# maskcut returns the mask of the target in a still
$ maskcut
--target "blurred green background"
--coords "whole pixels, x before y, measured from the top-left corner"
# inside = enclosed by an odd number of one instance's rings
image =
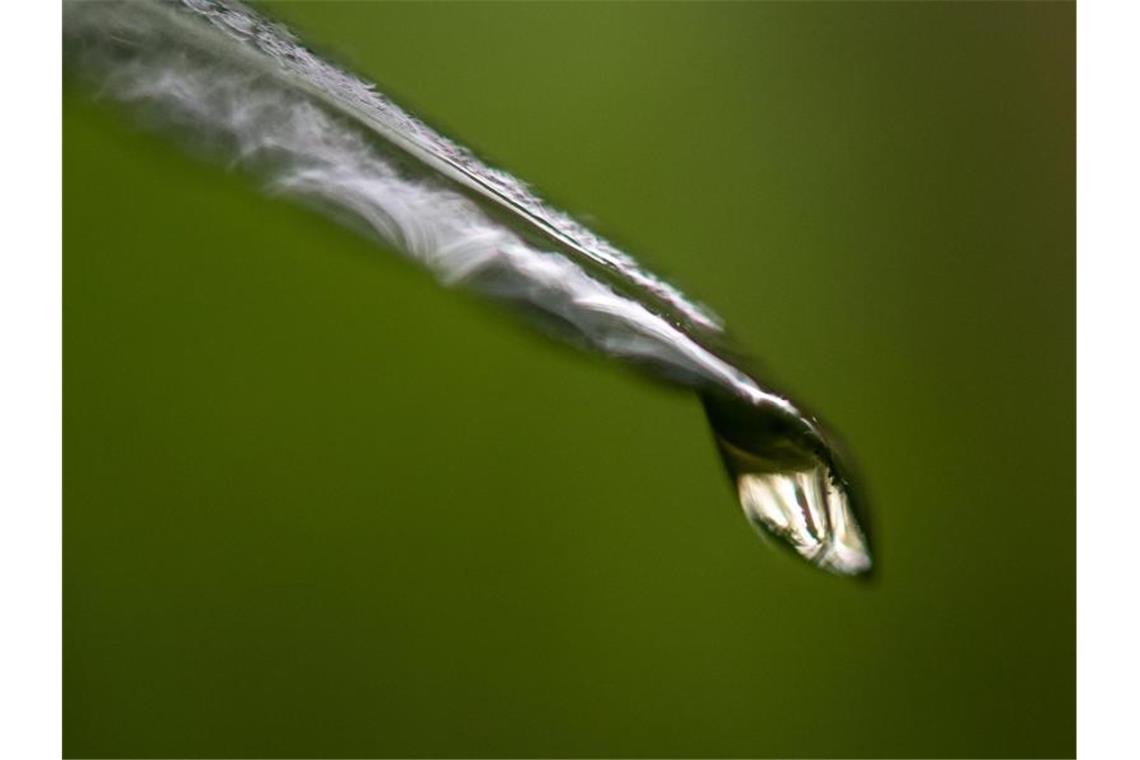
[[[64,744],[67,756],[1063,756],[1075,753],[1075,510],[1074,6],[1066,3],[476,4],[295,3],[265,6],[415,112],[521,177],[714,307],[775,379],[824,415],[847,440],[869,490],[879,574],[869,585],[827,576],[760,542],[738,512],[697,400],[547,342],[475,299],[441,289],[412,265],[309,212],[259,195],[248,178],[196,162],[67,81],[64,88],[65,380]]]

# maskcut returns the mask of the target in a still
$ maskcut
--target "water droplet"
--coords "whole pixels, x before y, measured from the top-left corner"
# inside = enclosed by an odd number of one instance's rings
[[[765,536],[769,536],[804,559],[827,571],[843,575],[868,573],[872,564],[868,543],[854,512],[851,487],[842,473],[832,446],[828,443],[817,422],[798,413],[773,405],[754,405],[719,394],[707,393],[701,395],[719,450],[747,519]]]

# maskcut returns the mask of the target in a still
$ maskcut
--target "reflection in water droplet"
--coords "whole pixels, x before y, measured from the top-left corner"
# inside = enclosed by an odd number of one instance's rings
[[[815,423],[792,409],[771,405],[751,405],[738,400],[707,393],[702,396],[719,450],[746,516],[755,527],[819,567],[838,574],[855,575],[871,570],[869,547],[852,509],[850,487],[838,468],[833,451]]]

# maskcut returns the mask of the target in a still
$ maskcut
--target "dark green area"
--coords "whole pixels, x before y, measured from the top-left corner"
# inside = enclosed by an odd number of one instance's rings
[[[657,387],[608,364],[545,343],[486,305],[442,289],[409,264],[311,213],[259,195],[246,178],[188,158],[111,107],[64,87],[65,379],[64,749],[68,756],[1063,756],[1075,753],[1075,579],[1074,6],[1062,3],[706,4],[303,4],[269,8],[433,123],[527,180],[717,309],[777,379],[843,432],[869,490],[879,574],[870,585],[827,576],[758,541],[738,512],[696,398]]]

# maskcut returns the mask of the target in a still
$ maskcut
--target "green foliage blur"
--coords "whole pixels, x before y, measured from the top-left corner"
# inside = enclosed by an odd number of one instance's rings
[[[322,2],[261,5],[429,122],[521,177],[717,310],[778,385],[791,389],[844,435],[868,490],[879,573],[869,585],[828,576],[759,541],[738,511],[696,399],[547,342],[476,299],[442,289],[409,263],[306,210],[260,195],[247,177],[196,161],[68,80],[64,82],[65,396],[64,738],[66,756],[1067,756],[1075,753],[1075,23],[1072,3],[404,4]]]

